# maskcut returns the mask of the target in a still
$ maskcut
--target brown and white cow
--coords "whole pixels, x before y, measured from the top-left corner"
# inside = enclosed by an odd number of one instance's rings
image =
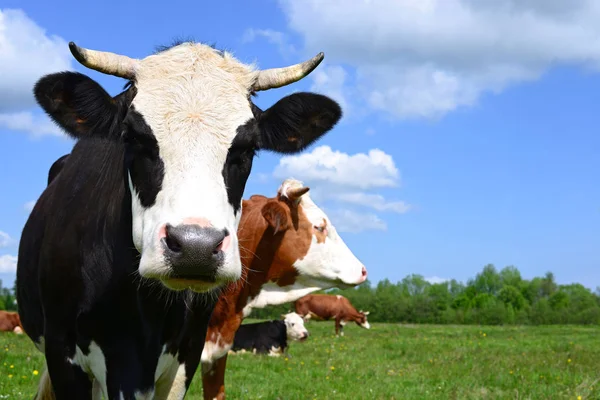
[[[249,315],[252,309],[291,302],[309,293],[330,287],[347,288],[361,284],[366,280],[367,272],[364,266],[348,248],[325,213],[313,202],[308,193],[309,189],[297,180],[289,179],[282,183],[275,198],[269,198],[257,194],[243,201],[243,210],[238,231],[242,264],[242,279],[228,286],[220,297],[211,318],[201,359],[205,399],[225,399],[224,380],[227,354],[234,341],[235,334],[244,318]]]
[[[22,334],[23,330],[19,314],[15,312],[11,312],[0,310],[0,332],[13,332],[17,334]]]
[[[357,311],[346,297],[339,295],[315,294],[310,294],[303,297],[295,302],[295,312],[301,316],[307,321],[310,319],[321,320],[335,320],[335,327],[336,335],[344,335],[343,328],[347,322],[354,322],[363,328],[370,329],[370,325],[366,318],[369,312]]]

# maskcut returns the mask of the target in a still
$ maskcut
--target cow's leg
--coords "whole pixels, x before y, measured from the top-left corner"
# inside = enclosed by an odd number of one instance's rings
[[[340,321],[340,335],[343,336],[344,336],[344,334],[343,330],[346,324],[346,320],[345,322],[343,318],[341,318]]]
[[[339,334],[341,327],[341,319],[338,317],[336,317],[335,322],[335,330],[336,336],[339,336]]]
[[[57,400],[70,399],[91,399],[92,391],[92,383],[87,375],[77,363],[76,356],[76,340],[75,329],[70,329],[67,327],[75,324],[53,323],[48,323],[48,320],[45,325],[45,353],[48,373],[50,379],[46,382],[49,386],[51,380],[51,385],[54,391],[54,395]]]
[[[227,353],[222,357],[215,360],[210,364],[203,364],[202,367],[203,388],[204,400],[210,400],[216,399],[219,400],[225,400],[225,387],[224,383],[227,357]]]
[[[184,328],[185,332],[179,350],[179,365],[169,392],[167,400],[181,400],[185,397],[194,376],[198,368],[204,348],[208,326],[217,298],[216,296],[207,295],[205,299],[197,298],[193,307],[193,312],[188,319]]]

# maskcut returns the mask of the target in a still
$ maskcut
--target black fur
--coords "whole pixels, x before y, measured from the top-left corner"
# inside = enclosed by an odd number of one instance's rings
[[[151,128],[147,125],[143,117],[132,106],[124,122],[125,128],[126,154],[126,165],[129,171],[133,185],[138,195],[141,204],[145,207],[150,207],[155,203],[156,197],[162,188],[162,184],[164,176],[164,164],[159,155],[159,147]]]
[[[110,135],[114,138],[119,138],[122,132],[120,126],[128,111],[129,106],[137,92],[135,86],[131,86],[113,99],[97,82],[84,75],[76,72],[63,72],[44,76],[36,84],[34,88],[34,96],[40,105],[53,120],[71,136],[76,139],[88,136],[97,136]]]
[[[49,171],[47,184],[49,185],[55,178],[63,167],[66,160],[68,156],[68,154],[61,157],[53,163]]]
[[[106,358],[109,399],[118,398],[121,391],[125,399],[133,399],[135,391],[151,390],[160,351],[164,345],[185,364],[188,388],[199,363],[206,332],[217,294],[195,295],[190,292],[171,292],[156,282],[144,280],[138,276],[139,256],[132,242],[131,194],[128,189],[128,172],[144,207],[152,206],[162,187],[164,168],[153,132],[131,105],[137,92],[134,82],[128,82],[124,91],[113,99],[97,82],[74,71],[46,75],[35,84],[34,93],[36,99],[50,117],[70,135],[78,140],[70,154],[56,161],[48,174],[48,186],[36,203],[22,232],[17,267],[17,296],[22,322],[27,335],[36,342],[44,336],[46,361],[57,399],[90,399],[91,385],[88,377],[78,366],[69,362],[78,347],[87,355],[93,342],[100,346]],[[238,129],[222,171],[230,200],[237,212],[255,153],[262,149],[285,153],[294,153],[303,150],[335,125],[342,114],[338,104],[324,96],[301,93],[286,97],[264,112],[251,104],[255,117]]]
[[[255,350],[259,354],[267,354],[272,347],[279,347],[283,353],[286,351],[288,346],[287,339],[287,330],[284,321],[279,320],[270,321],[241,325],[237,331],[234,338],[234,342],[231,350],[236,351],[244,350],[249,351]]]
[[[106,357],[109,398],[117,398],[122,390],[126,399],[133,399],[135,391],[148,389],[154,386],[154,372],[162,346],[166,344],[173,353],[187,348],[180,356],[197,367],[198,360],[186,358],[194,354],[201,354],[204,342],[195,339],[205,331],[213,309],[215,294],[197,295],[187,292],[174,293],[141,279],[137,274],[138,254],[133,245],[131,235],[131,199],[126,185],[124,163],[125,145],[107,139],[83,139],[76,143],[70,156],[61,158],[63,167],[55,163],[55,174],[50,185],[39,198],[24,228],[19,250],[17,277],[17,293],[21,318],[26,332],[35,342],[44,335],[47,360],[52,381],[58,399],[75,398],[89,398],[91,385],[81,369],[66,362],[66,357],[73,357],[76,344],[87,354],[92,340],[101,347]]]
[[[283,98],[258,116],[257,121],[259,134],[256,140],[257,148],[274,151],[279,153],[290,154],[301,151],[318,140],[338,122],[342,114],[341,108],[336,102],[325,96],[312,93],[295,93]]]

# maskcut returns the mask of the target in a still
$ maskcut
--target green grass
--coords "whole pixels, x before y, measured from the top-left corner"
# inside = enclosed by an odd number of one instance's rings
[[[334,338],[333,323],[311,321],[307,326],[311,334],[307,342],[291,344],[289,359],[245,354],[229,356],[226,383],[228,398],[235,399],[537,399],[600,399],[600,327],[557,326],[540,327],[423,326],[391,324],[373,324],[372,330],[365,330],[353,325],[346,326],[344,337]],[[41,371],[43,359],[26,337],[0,333],[0,399],[16,399],[31,398],[40,375],[34,375],[34,371]],[[201,399],[201,380],[197,374],[187,399]]]

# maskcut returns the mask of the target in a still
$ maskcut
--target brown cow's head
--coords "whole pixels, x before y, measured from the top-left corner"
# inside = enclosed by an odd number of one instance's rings
[[[336,287],[352,287],[362,283],[366,280],[367,272],[364,266],[348,248],[325,213],[310,199],[309,188],[293,178],[284,181],[278,191],[277,197],[268,200],[261,209],[261,214],[268,224],[273,235],[280,235],[280,243],[275,256],[275,267],[284,270],[294,269],[294,282],[289,282],[290,274],[284,274],[284,278],[277,283],[281,286],[292,284],[296,286],[325,288]]]

